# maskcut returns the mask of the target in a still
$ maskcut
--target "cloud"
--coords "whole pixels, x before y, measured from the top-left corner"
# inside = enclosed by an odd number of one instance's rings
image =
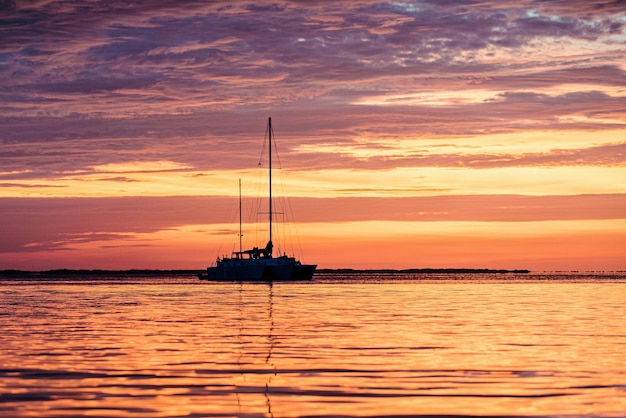
[[[150,233],[189,223],[200,224],[207,220],[205,212],[197,210],[200,203],[214,207],[214,215],[227,217],[223,212],[224,208],[231,208],[230,202],[218,197],[214,199],[185,198],[181,200],[165,198],[148,198],[58,199],[0,199],[1,225],[5,237],[0,244],[1,252],[46,250],[68,248],[74,244],[92,241],[132,241],[137,234]]]
[[[60,232],[56,235],[54,240],[46,241],[38,241],[25,243],[18,251],[22,253],[48,252],[53,251],[66,251],[71,249],[76,245],[87,243],[97,242],[116,241],[130,242],[134,239],[131,234],[99,233],[89,233],[87,232],[75,234],[69,234]]]
[[[151,245],[150,240],[137,242],[136,236],[191,225],[216,224],[233,224],[237,206],[236,199],[210,196],[200,197],[186,197],[75,198],[23,199],[0,198],[0,219],[4,237],[0,245],[0,252],[63,250],[82,243],[116,241],[115,245]],[[330,199],[296,198],[290,199],[290,210],[298,215],[297,222],[348,222],[380,220],[397,221],[443,221],[520,222],[554,220],[592,220],[625,219],[626,194],[610,195],[548,196],[494,195],[488,196],[447,196],[384,198],[346,197]],[[244,208],[252,207],[254,198],[244,200]],[[219,229],[218,234],[229,234],[228,230]]]
[[[581,166],[626,166],[626,143],[604,145],[582,149],[554,149],[538,153],[522,153],[518,154],[502,153],[497,154],[488,152],[467,154],[462,152],[456,153],[434,152],[420,152],[420,150],[407,154],[406,150],[399,149],[384,156],[371,155],[366,157],[355,156],[348,153],[344,154],[331,152],[321,161],[315,160],[316,156],[312,155],[313,162],[307,162],[313,166],[323,165],[325,169],[350,167],[354,169],[371,170],[381,170],[402,167],[459,167],[481,169],[512,167]]]
[[[140,180],[132,179],[127,177],[121,176],[118,176],[114,177],[108,177],[98,178],[97,181],[115,182],[126,183],[130,183],[137,182]]]
[[[110,163],[93,167],[93,171],[100,173],[142,173],[159,172],[178,171],[190,168],[190,167],[175,162],[167,161],[151,161],[147,162],[137,161],[130,161],[124,164]]]
[[[8,187],[27,188],[25,189],[32,188],[58,188],[56,187],[62,188],[67,186],[54,185],[44,184],[29,183],[31,184],[9,183],[4,182],[6,183],[0,183],[0,187]]]
[[[105,76],[101,74],[84,74],[78,74],[72,80],[62,81],[57,81],[30,85],[26,84],[20,86],[24,91],[33,90],[42,93],[82,93],[86,94],[122,90],[146,89],[154,85],[159,81],[156,75],[142,77],[134,75],[124,76],[123,74],[113,78]]]
[[[243,3],[186,1],[174,3],[156,0],[141,2],[108,3],[83,1],[5,2],[0,33],[0,115],[3,170],[22,174],[5,175],[4,179],[39,179],[91,172],[93,167],[144,161],[169,161],[192,170],[241,169],[257,158],[266,116],[276,116],[282,151],[297,168],[355,167],[386,168],[398,164],[482,167],[494,165],[577,164],[588,157],[589,164],[622,164],[620,153],[610,157],[601,149],[558,152],[559,144],[548,144],[542,154],[429,155],[373,156],[362,160],[349,154],[356,146],[373,153],[380,148],[380,137],[448,137],[537,130],[592,131],[623,129],[626,119],[624,108],[626,78],[621,40],[626,13],[619,2],[603,1],[544,2],[540,1],[420,1],[398,2],[364,1],[317,2],[285,1],[262,6]],[[336,156],[321,152],[327,146],[337,147]],[[307,144],[307,153],[296,151]]]
[[[453,166],[458,166],[480,168],[511,167],[538,166],[574,166],[578,165],[591,166],[613,166],[611,165],[621,166],[626,165],[626,143],[620,144],[593,147],[585,149],[565,150],[556,149],[545,153],[539,153],[515,155],[490,155],[468,156],[452,156],[448,159]],[[438,159],[435,156],[433,160]]]
[[[5,39],[4,51],[9,55],[5,74],[12,74],[13,85],[20,89],[62,93],[91,93],[157,87],[146,96],[158,100],[176,100],[182,94],[193,99],[222,96],[221,101],[229,106],[258,101],[266,104],[277,80],[284,83],[277,92],[284,100],[321,94],[330,86],[347,82],[371,82],[383,77],[437,72],[454,74],[470,68],[490,68],[473,54],[490,47],[518,48],[538,38],[597,39],[619,31],[620,17],[595,17],[542,14],[543,3],[530,3],[525,6],[536,7],[530,15],[526,8],[504,2],[497,5],[417,2],[413,3],[349,2],[334,5],[290,3],[252,10],[253,6],[222,8],[219,2],[209,4],[188,2],[186,7],[167,7],[161,2],[104,7],[91,2],[71,7],[61,2],[51,2],[38,9],[19,9],[14,12],[12,30]],[[237,83],[255,86],[259,94],[251,95]],[[289,86],[305,81],[309,83],[302,93]],[[123,96],[137,112],[139,104],[129,95]],[[45,51],[45,58],[37,59],[39,51]]]
[[[333,182],[332,189],[356,196],[371,193],[370,172],[389,173],[398,168],[456,167],[482,178],[488,168],[512,167],[625,167],[623,132],[626,124],[626,68],[623,63],[626,10],[621,0],[498,0],[423,0],[390,2],[375,0],[306,1],[288,0],[264,4],[226,1],[156,0],[115,2],[46,0],[22,2],[0,1],[0,194],[32,195],[45,188],[49,199],[0,200],[3,251],[40,251],[93,245],[150,245],[132,238],[180,226],[216,222],[229,204],[217,198],[73,199],[65,196],[89,192],[149,194],[177,189],[176,181],[195,179],[198,191],[215,188],[225,172],[252,168],[258,160],[267,117],[273,116],[281,158],[287,169],[310,175],[311,184],[328,169],[351,170],[354,175],[368,171],[365,177]],[[536,199],[520,197],[460,196],[452,200],[332,199],[297,200],[309,220],[336,222],[352,218],[443,220],[466,219],[608,219],[623,207],[622,196]],[[430,182],[417,190],[390,183],[388,193],[463,190],[463,183]],[[513,191],[532,194],[534,188]],[[354,211],[357,203],[369,211]]]

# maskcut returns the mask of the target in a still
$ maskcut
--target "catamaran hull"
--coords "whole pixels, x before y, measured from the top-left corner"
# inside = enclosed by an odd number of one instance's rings
[[[225,280],[229,281],[248,280],[261,280],[264,273],[264,266],[259,266],[254,265],[250,266],[244,266],[230,267],[232,268],[221,266],[207,268],[207,280]]]
[[[316,269],[317,265],[298,265],[300,266],[295,266],[292,275],[292,280],[311,280]]]
[[[311,280],[317,266],[315,265],[298,265],[282,264],[262,265],[225,266],[223,265],[207,268],[207,275],[205,279],[215,281],[283,281],[306,280]]]

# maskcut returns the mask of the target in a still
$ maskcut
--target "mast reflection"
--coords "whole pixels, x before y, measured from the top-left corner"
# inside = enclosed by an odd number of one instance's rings
[[[273,377],[277,375],[277,368],[273,360],[273,355],[277,340],[275,334],[274,305],[274,290],[272,282],[261,284],[249,284],[239,283],[237,307],[238,315],[238,334],[236,338],[236,344],[238,348],[237,361],[239,372],[235,377],[234,390],[237,402],[237,409],[240,415],[250,413],[251,404],[259,404],[253,400],[253,395],[263,393],[267,416],[273,417],[271,398],[271,386]],[[264,291],[258,287],[267,285],[266,297],[263,296]],[[260,355],[263,355],[263,360],[259,359]],[[259,380],[263,376],[264,381]]]

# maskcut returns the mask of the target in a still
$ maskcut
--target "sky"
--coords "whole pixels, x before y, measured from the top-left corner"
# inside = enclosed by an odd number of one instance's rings
[[[279,159],[274,165],[279,189],[290,196],[279,208],[294,221],[276,226],[285,234],[277,249],[324,268],[494,268],[544,270],[626,270],[626,5],[623,1],[565,0],[278,1],[274,2],[129,0],[117,1],[0,0],[0,269],[44,270],[60,268],[113,269],[202,269],[238,246],[238,178],[243,182],[244,246],[265,246],[267,225],[256,226],[257,181],[267,175],[267,163],[261,156],[268,116],[272,118]]]

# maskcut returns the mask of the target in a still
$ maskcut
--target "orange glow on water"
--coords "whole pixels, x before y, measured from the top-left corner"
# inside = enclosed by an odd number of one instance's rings
[[[21,283],[12,289],[11,298],[0,299],[0,310],[12,306],[13,317],[1,316],[4,355],[0,359],[3,408],[13,416],[47,416],[85,411],[122,417],[192,415],[257,415],[294,416],[307,409],[321,415],[359,416],[428,414],[433,415],[588,415],[615,416],[626,407],[622,392],[624,317],[614,313],[621,307],[624,283],[586,276],[582,279],[502,275],[489,278],[450,277],[433,280],[425,276],[373,283],[353,277],[330,283],[252,284],[201,283],[196,279],[81,278],[83,285],[76,282]]]

